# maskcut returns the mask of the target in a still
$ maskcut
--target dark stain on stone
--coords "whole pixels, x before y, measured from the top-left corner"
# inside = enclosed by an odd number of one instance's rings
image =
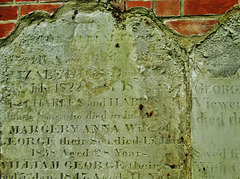
[[[72,18],[74,20],[76,16],[78,13],[78,12],[79,11],[75,10],[73,15]]]
[[[184,138],[182,137],[180,138],[182,142],[184,142]]]
[[[170,166],[172,169],[176,168],[176,165],[172,164],[174,165],[170,165]]]
[[[151,25],[151,23],[147,20],[145,20],[146,25]]]
[[[150,118],[153,114],[153,111],[151,111],[149,115]]]
[[[151,117],[153,115],[153,111],[149,112],[151,113],[146,112],[147,117]]]
[[[120,47],[119,43],[116,43],[115,47],[118,48]]]
[[[143,110],[144,106],[145,105],[141,104],[139,106],[139,110]]]

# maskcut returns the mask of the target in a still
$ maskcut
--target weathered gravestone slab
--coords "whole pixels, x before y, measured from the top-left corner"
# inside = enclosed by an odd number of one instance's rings
[[[211,36],[193,50],[191,56],[191,77],[192,99],[192,139],[191,143],[193,150],[192,171],[193,173],[192,178],[211,178],[215,179],[222,178],[240,178],[240,164],[239,160],[240,156],[240,151],[239,147],[240,141],[239,135],[240,127],[240,80],[239,71],[240,63],[239,59],[240,53],[239,48],[240,50],[240,27],[239,29],[240,17],[239,13],[229,18],[226,23],[220,27],[216,33]]]
[[[120,179],[177,178],[186,178],[187,174],[184,138],[186,134],[186,93],[183,69],[186,58],[185,54],[173,40],[162,32],[153,21],[146,17],[130,17],[118,24],[109,12],[96,11],[88,13],[73,10],[69,10],[61,15],[55,20],[48,19],[40,23],[33,23],[24,29],[14,41],[0,49],[1,77],[1,154],[1,178],[56,179],[98,178],[103,179]]]

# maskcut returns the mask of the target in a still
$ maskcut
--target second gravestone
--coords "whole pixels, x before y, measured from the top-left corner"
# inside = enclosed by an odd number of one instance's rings
[[[89,178],[110,179],[173,178],[186,178],[187,174],[186,154],[187,150],[184,140],[188,121],[186,115],[186,91],[184,73],[185,54],[173,40],[162,32],[153,21],[146,17],[131,17],[122,22],[116,22],[110,12],[95,11],[91,13],[70,10],[61,14],[54,20],[50,19],[40,23],[33,23],[29,26],[24,28],[20,35],[11,43],[0,49],[1,73],[1,128],[2,134],[1,149],[3,154],[1,160],[1,178],[35,178],[68,179]]]
[[[213,34],[200,44],[193,49],[190,60],[191,66],[192,109],[192,127],[191,144],[193,149],[192,170],[192,177],[205,179],[209,178],[213,179],[224,178],[240,178],[240,165],[239,160],[240,156],[239,143],[240,115],[239,111],[240,107],[240,102],[239,98],[240,92],[239,71],[240,63],[239,58],[240,54],[239,47],[240,49],[239,24],[239,12],[233,16],[229,17],[225,24],[220,27],[215,34]]]

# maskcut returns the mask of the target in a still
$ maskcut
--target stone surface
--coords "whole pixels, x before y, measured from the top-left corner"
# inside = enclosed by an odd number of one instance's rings
[[[152,20],[146,17],[134,17],[128,18],[123,22],[117,23],[110,13],[97,11],[90,13],[86,13],[75,10],[69,10],[54,21],[48,20],[25,27],[18,37],[10,44],[0,49],[1,95],[1,154],[0,171],[1,178],[36,178],[73,179],[83,178],[116,179],[136,178],[140,179],[165,178],[187,178],[186,159],[186,153],[187,149],[185,143],[187,119],[186,114],[186,95],[184,71],[184,65],[186,61],[185,51],[180,48],[176,42],[161,31]]]
[[[229,18],[226,23],[220,27],[216,33],[209,37],[195,48],[192,52],[190,60],[191,64],[191,78],[192,100],[192,139],[191,143],[193,150],[192,170],[193,178],[211,178],[215,179],[222,178],[240,178],[240,165],[239,161],[240,153],[239,147],[240,139],[239,140],[240,123],[239,110],[240,106],[239,95],[240,91],[239,72],[239,66],[240,30],[239,26],[240,18],[240,14],[236,14]]]

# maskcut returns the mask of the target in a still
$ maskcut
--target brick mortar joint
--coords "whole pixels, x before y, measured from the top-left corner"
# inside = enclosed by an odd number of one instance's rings
[[[13,23],[17,24],[18,20],[8,20],[6,21],[0,21],[0,24],[4,24]]]

